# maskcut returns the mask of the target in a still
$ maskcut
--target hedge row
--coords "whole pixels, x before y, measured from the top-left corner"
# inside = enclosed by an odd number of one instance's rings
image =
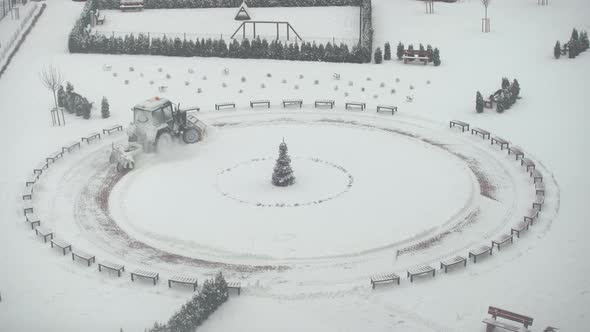
[[[180,310],[173,315],[166,324],[161,324],[156,322],[152,328],[148,329],[148,332],[194,332],[196,328],[202,324],[214,311],[228,299],[228,291],[227,284],[221,273],[218,273],[214,280],[206,280],[201,291],[192,297],[187,303],[182,306]]]
[[[371,55],[373,48],[372,42],[373,38],[372,17],[372,4],[371,0],[361,0],[361,18],[362,22],[361,31],[361,47],[367,50],[369,55],[365,62],[370,62]]]
[[[241,0],[144,0],[144,8],[149,9],[155,9],[188,8],[237,8],[241,5]],[[303,7],[326,6],[359,6],[359,0],[247,0],[246,3],[249,7]],[[98,9],[119,9],[120,0],[97,0]]]
[[[203,57],[237,58],[252,59],[265,59],[311,61],[363,63],[370,61],[370,54],[363,48],[356,46],[351,49],[346,45],[318,44],[305,42],[301,44],[295,43],[284,43],[274,40],[270,42],[258,38],[252,41],[245,39],[240,42],[234,39],[229,45],[222,39],[209,39],[185,40],[178,38],[169,38],[165,36],[161,38],[149,38],[144,34],[135,35],[131,34],[124,37],[120,37],[97,35],[90,35],[81,39],[75,37],[74,43],[70,44],[70,51],[74,53],[127,54],[158,55],[188,57],[194,56]]]
[[[144,34],[135,35],[129,34],[124,37],[105,36],[87,33],[84,28],[89,24],[90,11],[95,9],[97,2],[106,0],[88,0],[73,28],[69,36],[68,45],[70,53],[134,54],[177,56],[190,57],[194,56],[209,57],[289,60],[335,62],[366,63],[371,61],[372,36],[371,19],[371,0],[363,0],[362,13],[364,17],[363,22],[363,34],[359,44],[350,49],[347,45],[320,44],[305,42],[300,45],[296,43],[285,43],[278,41],[271,41],[256,39],[251,41],[247,40],[240,42],[234,40],[228,45],[223,39],[207,39],[185,40],[178,38],[152,38]]]

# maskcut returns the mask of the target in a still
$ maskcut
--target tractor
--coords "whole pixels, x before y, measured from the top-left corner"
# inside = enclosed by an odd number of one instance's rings
[[[134,168],[135,164],[134,156],[143,152],[151,152],[160,151],[172,142],[173,138],[180,138],[187,144],[192,144],[200,141],[205,133],[206,125],[188,112],[193,111],[197,111],[200,109],[196,107],[184,109],[180,109],[180,104],[176,105],[172,104],[168,99],[154,97],[136,105],[132,110],[133,114],[133,122],[127,127],[128,142],[128,146],[122,147],[113,145],[110,160],[111,163],[117,163],[117,171],[126,171]]]

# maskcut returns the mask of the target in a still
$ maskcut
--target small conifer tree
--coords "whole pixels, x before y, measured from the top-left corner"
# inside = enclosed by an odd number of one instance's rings
[[[557,41],[554,47],[554,55],[555,59],[559,59],[561,54],[561,48],[560,43],[561,42]]]
[[[400,42],[399,41],[397,48],[396,55],[399,61],[400,60],[401,60],[403,56],[404,52],[404,45]]]
[[[272,178],[272,183],[276,186],[285,187],[293,184],[295,181],[294,173],[290,165],[291,161],[290,157],[288,155],[288,149],[286,143],[283,141],[279,146],[279,156],[276,162],[273,173]]]
[[[477,91],[476,96],[476,112],[478,113],[482,113],[484,109],[484,101],[483,97],[479,91]]]
[[[438,48],[435,48],[433,52],[432,58],[433,56],[433,62],[434,66],[439,66],[441,64],[440,55]]]
[[[107,98],[103,96],[101,104],[101,112],[102,118],[108,118],[110,117],[109,104]]]
[[[374,56],[374,60],[376,64],[381,64],[383,60],[383,56],[382,55],[381,49],[378,47],[375,51]]]
[[[391,60],[391,47],[389,42],[386,42],[384,46],[384,57],[383,57],[385,61],[387,61]]]

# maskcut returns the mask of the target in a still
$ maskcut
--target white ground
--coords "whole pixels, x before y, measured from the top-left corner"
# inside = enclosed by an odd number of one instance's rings
[[[106,18],[105,23],[94,27],[96,31],[107,35],[111,34],[122,35],[132,32],[136,34],[149,32],[151,36],[184,37],[188,39],[201,38],[224,38],[229,44],[230,38],[243,22],[234,20],[237,10],[233,8],[217,8],[215,9],[168,9],[148,10],[136,12],[122,12],[118,10],[108,10],[102,11]],[[329,7],[291,8],[250,8],[251,19],[257,21],[288,22],[304,41],[314,41],[323,43],[330,42],[353,44],[358,41],[359,21],[359,7]],[[256,35],[266,39],[270,41],[276,39],[276,24],[256,24]],[[282,24],[279,28],[279,36],[280,40],[286,40],[287,36],[286,26]],[[246,30],[246,37],[251,38],[254,32],[252,24],[248,24]],[[239,41],[244,36],[241,29],[235,36]],[[290,31],[290,41],[294,40],[294,33]]]
[[[405,129],[444,141],[454,141],[453,147],[482,159],[499,185],[500,205],[482,198],[482,221],[430,248],[395,258],[395,249],[376,251],[357,256],[287,262],[292,268],[285,271],[239,272],[230,267],[210,267],[163,261],[103,236],[105,231],[91,218],[80,218],[79,212],[93,217],[92,203],[85,210],[83,188],[96,189],[89,181],[105,167],[109,142],[123,138],[119,135],[70,155],[51,168],[39,185],[35,205],[45,224],[54,227],[59,236],[103,259],[125,262],[129,269],[138,267],[160,271],[164,278],[177,273],[196,274],[201,280],[220,268],[233,280],[241,280],[245,288],[241,297],[234,296],[202,326],[202,331],[392,331],[484,331],[481,320],[490,304],[533,316],[535,331],[551,325],[570,331],[582,331],[589,322],[586,308],[590,307],[587,253],[589,179],[585,176],[588,159],[586,93],[590,64],[588,52],[574,60],[552,60],[552,47],[556,39],[565,40],[574,26],[588,30],[587,1],[569,0],[538,7],[535,1],[496,0],[491,6],[492,34],[479,34],[479,19],[483,12],[478,0],[450,4],[435,3],[436,15],[425,16],[421,2],[374,0],[375,43],[404,41],[427,42],[440,47],[443,65],[439,68],[398,64],[364,65],[125,56],[67,55],[67,35],[83,4],[69,1],[52,1],[0,82],[0,107],[3,117],[0,134],[5,146],[0,178],[1,265],[0,282],[0,331],[142,330],[154,320],[164,320],[190,296],[187,290],[130,282],[127,275],[120,279],[73,262],[45,246],[23,223],[20,194],[25,179],[39,160],[66,142],[111,124],[128,122],[131,105],[157,93],[158,85],[169,85],[164,96],[187,105],[201,105],[204,118],[213,123],[267,121],[285,117],[298,121],[316,122],[326,118]],[[401,274],[409,266],[425,263],[432,264],[454,252],[465,254],[468,247],[508,230],[521,216],[532,195],[529,181],[514,161],[477,138],[444,128],[450,118],[458,118],[487,129],[519,145],[540,165],[550,189],[539,223],[519,240],[483,262],[430,279],[370,290],[368,275],[391,270]],[[48,111],[53,99],[38,83],[37,71],[49,62],[57,64],[79,92],[98,104],[104,94],[111,102],[112,119],[85,121],[69,117],[66,128],[50,128]],[[315,111],[307,106],[300,115],[294,111],[247,111],[248,99],[269,98],[276,104],[284,97],[303,97],[308,104],[315,98],[334,98],[340,111],[345,100],[366,99],[371,114]],[[487,93],[498,86],[502,75],[519,78],[523,99],[503,115],[488,111],[480,116],[473,111],[475,89]],[[242,110],[209,113],[215,101],[236,100]],[[397,104],[401,110],[394,116],[373,113],[375,104]],[[224,137],[244,128],[218,129],[213,137]],[[372,153],[393,152],[388,144],[374,145]],[[145,195],[145,205],[158,204],[154,192]],[[185,213],[204,219],[193,203]],[[352,171],[353,165],[319,156]],[[409,93],[415,96],[413,104],[403,102]],[[342,81],[332,81],[333,72],[341,73]],[[337,201],[355,193],[356,181],[350,192],[342,195]],[[272,139],[269,149],[275,151],[277,139]],[[112,65],[112,71],[102,71],[103,64]],[[224,67],[230,68],[230,75],[221,75]],[[189,149],[205,149],[205,142]],[[252,257],[233,257],[246,262]],[[232,165],[246,159],[240,156]]]
[[[135,229],[137,233],[156,234],[167,242],[191,241],[192,245],[209,246],[236,254],[255,255],[284,258],[329,256],[354,253],[388,245],[417,235],[453,217],[467,205],[477,181],[460,159],[400,135],[324,125],[253,125],[247,127],[222,129],[207,141],[207,147],[185,158],[142,166],[123,180],[110,200],[114,217],[122,227]],[[297,183],[289,188],[278,190],[269,182],[282,135],[287,138],[293,159],[292,166],[296,172]],[[164,197],[171,197],[158,204],[146,206],[144,193],[155,189]],[[187,174],[181,177],[169,177],[162,183],[161,174]],[[420,200],[428,209],[416,211],[414,204]],[[453,187],[453,199],[439,200],[446,194]],[[194,212],[198,217],[186,213],[185,206],[195,206]],[[343,171],[323,161],[347,166]],[[389,153],[375,147],[384,144]],[[322,157],[319,163],[308,159]],[[276,207],[283,204],[300,207]],[[263,161],[251,161],[259,158],[269,158]]]

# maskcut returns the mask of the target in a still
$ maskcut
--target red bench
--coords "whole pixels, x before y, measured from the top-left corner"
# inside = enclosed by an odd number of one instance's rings
[[[493,318],[487,318],[481,321],[487,325],[486,330],[488,332],[490,332],[496,327],[515,332],[522,332],[529,331],[528,328],[533,322],[533,318],[512,312],[502,309],[490,306],[488,310],[488,314],[490,314]],[[508,320],[520,323],[524,325],[524,330],[522,326],[517,326],[503,322],[497,320],[498,317]]]

